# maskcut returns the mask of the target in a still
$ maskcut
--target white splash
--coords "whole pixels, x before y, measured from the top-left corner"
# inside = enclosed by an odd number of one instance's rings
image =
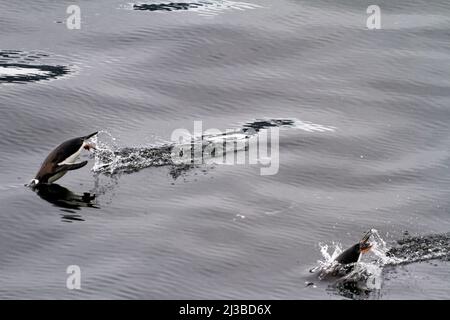
[[[353,269],[346,275],[339,279],[339,282],[354,282],[359,290],[380,290],[382,283],[382,266],[376,264],[364,262],[360,262],[355,264]]]
[[[115,168],[115,162],[121,161],[114,154],[114,150],[117,149],[116,140],[107,130],[100,130],[98,134],[91,138],[91,140],[94,144],[96,146],[96,150],[94,154],[95,162],[94,166],[91,170],[94,172],[98,172],[105,168],[110,168],[108,173],[113,173]],[[110,156],[102,158],[111,160],[108,162],[104,162],[99,158],[99,154],[106,154]],[[108,141],[104,140],[100,141],[98,136],[103,134],[107,136]]]
[[[333,270],[337,264],[335,260],[343,251],[341,245],[333,242],[332,245],[334,249],[331,253],[328,252],[329,248],[328,244],[319,243],[320,251],[324,260],[317,260],[317,266],[311,269],[309,272],[314,273],[320,270],[319,279],[321,279]]]
[[[379,233],[377,229],[371,229],[372,236],[373,242],[371,242],[372,246],[370,252],[374,254],[378,259],[378,264],[382,266],[389,265],[398,264],[404,262],[402,259],[391,256],[387,254],[390,248],[382,238]]]

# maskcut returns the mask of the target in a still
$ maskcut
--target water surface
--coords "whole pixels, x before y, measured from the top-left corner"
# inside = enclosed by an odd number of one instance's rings
[[[346,297],[315,278],[315,286],[304,286],[312,278],[308,271],[321,257],[319,243],[340,242],[344,247],[352,245],[367,229],[376,228],[387,243],[394,245],[407,229],[412,236],[449,233],[450,81],[450,6],[448,1],[377,1],[382,11],[382,30],[368,30],[366,25],[368,1],[302,1],[290,0],[206,1],[211,4],[179,10],[135,10],[127,1],[78,1],[82,15],[81,30],[66,29],[66,9],[74,1],[27,0],[0,4],[0,298],[27,298],[264,299],[341,299]],[[193,131],[194,121],[203,121],[203,128],[238,129],[259,119],[292,119],[334,130],[316,131],[299,127],[280,130],[280,165],[278,174],[262,176],[258,165],[200,165],[173,176],[171,165],[153,166],[110,174],[91,171],[96,159],[87,157],[89,165],[60,179],[58,183],[74,194],[96,193],[95,205],[68,208],[47,200],[22,185],[31,179],[50,150],[64,140],[103,129],[99,138],[115,150],[151,148],[169,143],[172,132],[180,127]],[[448,260],[442,259],[397,266],[384,271],[381,291],[366,298],[448,299],[450,295]],[[82,291],[66,289],[66,267],[78,264],[82,273]]]

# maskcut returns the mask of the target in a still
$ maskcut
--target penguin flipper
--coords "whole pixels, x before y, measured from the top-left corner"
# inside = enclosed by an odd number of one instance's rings
[[[57,172],[63,171],[67,171],[74,170],[84,167],[88,162],[89,161],[83,161],[83,162],[72,164],[67,164],[59,165],[57,169]]]

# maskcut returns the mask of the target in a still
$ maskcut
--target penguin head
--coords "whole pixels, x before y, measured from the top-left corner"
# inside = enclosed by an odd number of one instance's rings
[[[35,178],[31,180],[26,186],[27,186],[33,189],[37,187],[39,183],[39,180]]]
[[[363,237],[360,241],[359,244],[359,252],[362,254],[369,252],[372,247],[372,245],[369,241],[370,237],[372,234],[372,233],[370,229]]]

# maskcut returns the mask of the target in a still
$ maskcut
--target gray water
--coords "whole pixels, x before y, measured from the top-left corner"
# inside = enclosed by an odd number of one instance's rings
[[[376,1],[381,9],[381,30],[368,30],[366,25],[368,1],[339,1],[249,0],[242,2],[210,0],[203,7],[166,11],[134,10],[127,1],[77,1],[81,9],[81,30],[69,30],[65,24],[67,7],[74,1],[30,0],[0,2],[0,69],[5,74],[6,65],[59,66],[48,79],[0,77],[0,298],[117,299],[346,299],[327,282],[312,277],[308,270],[321,258],[320,243],[340,242],[344,247],[352,245],[370,228],[376,228],[387,243],[394,244],[407,231],[412,235],[437,235],[449,232],[450,85],[450,4],[446,1]],[[301,126],[280,129],[279,147],[280,163],[278,174],[262,176],[258,165],[199,165],[174,175],[171,165],[153,166],[109,174],[91,170],[98,159],[85,155],[89,165],[66,175],[57,183],[77,194],[92,193],[97,195],[93,206],[65,208],[42,198],[24,185],[33,177],[49,151],[64,140],[100,130],[99,141],[115,148],[150,148],[168,143],[174,130],[182,127],[193,132],[194,121],[203,121],[203,128],[235,129],[258,119],[290,119],[334,130],[306,130]],[[385,270],[381,290],[365,298],[398,299],[449,299],[449,259],[437,259],[396,266]],[[77,264],[81,270],[81,290],[68,290],[66,267]]]

